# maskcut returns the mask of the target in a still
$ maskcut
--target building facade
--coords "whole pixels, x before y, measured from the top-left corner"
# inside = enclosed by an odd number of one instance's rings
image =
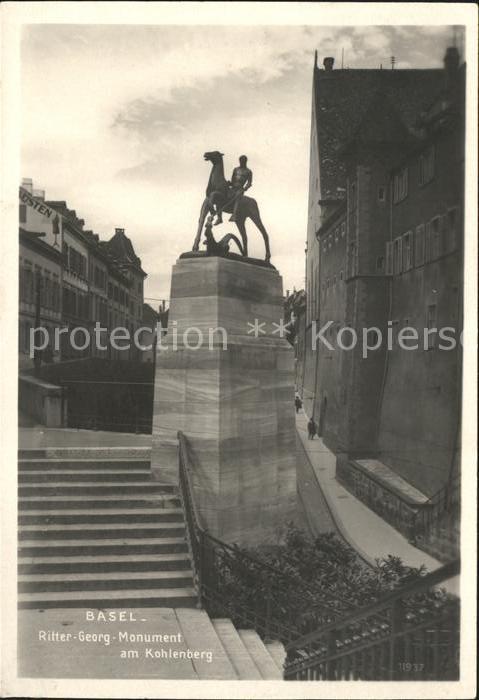
[[[338,454],[337,476],[372,507],[389,498],[383,483],[386,477],[400,484],[399,492],[414,489],[427,499],[448,483],[457,465],[460,413],[462,298],[464,159],[464,99],[465,67],[460,65],[457,49],[447,49],[443,69],[411,70],[335,70],[333,58],[325,58],[322,69],[314,66],[306,272],[306,308],[304,316],[302,365],[298,385],[307,412],[315,418],[325,443]],[[438,330],[424,338],[425,329],[449,329],[456,342],[442,340]],[[387,517],[401,529],[401,517],[396,511]],[[418,341],[404,339],[417,336]]]
[[[60,327],[62,315],[62,297],[61,293],[62,275],[62,221],[60,216],[44,202],[44,192],[33,189],[32,180],[24,180],[19,190],[19,325],[18,344],[20,368],[32,367],[33,358],[30,351],[32,329],[41,325],[48,331],[49,344],[41,353],[43,361],[53,362],[60,360],[60,353],[55,350],[54,338],[55,330]],[[38,344],[43,343],[43,338],[38,338]],[[40,360],[40,352],[35,359]]]
[[[48,330],[49,345],[35,359],[44,362],[94,357],[125,360],[141,360],[141,351],[134,345],[133,334],[142,325],[144,272],[130,240],[122,229],[117,229],[110,241],[102,242],[97,234],[85,228],[85,221],[63,201],[45,201],[45,192],[34,189],[32,181],[27,179],[22,182],[19,193],[20,251],[19,341],[19,360],[21,368],[32,368],[33,360],[30,356],[30,329],[40,325]],[[117,328],[114,345],[109,342],[110,333]],[[131,336],[128,340],[121,329],[126,329]],[[102,330],[95,332],[96,323]],[[55,344],[55,329],[59,330]]]

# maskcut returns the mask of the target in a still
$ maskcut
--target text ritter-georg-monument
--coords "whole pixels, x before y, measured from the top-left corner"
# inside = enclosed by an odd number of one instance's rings
[[[172,270],[168,333],[157,345],[153,418],[152,474],[178,482],[178,430],[185,435],[192,467],[190,474],[201,521],[211,534],[226,541],[246,546],[276,541],[278,529],[294,516],[296,501],[296,487],[293,349],[277,329],[283,314],[282,278],[270,262],[269,240],[256,200],[243,194],[252,185],[252,172],[247,166],[247,157],[242,155],[230,181],[225,180],[222,152],[210,151],[203,156],[212,166],[192,251],[181,254]],[[265,260],[249,258],[245,223],[249,218],[264,238]],[[230,213],[240,235],[229,233],[216,240],[212,226],[222,223],[224,213]],[[185,221],[185,236],[192,224]]]

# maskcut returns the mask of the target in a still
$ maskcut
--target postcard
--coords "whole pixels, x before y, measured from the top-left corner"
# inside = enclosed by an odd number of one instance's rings
[[[469,4],[413,3],[12,3],[3,3],[3,204],[2,343],[3,565],[2,696],[85,698],[383,698],[475,697],[476,464],[477,190],[477,8]]]

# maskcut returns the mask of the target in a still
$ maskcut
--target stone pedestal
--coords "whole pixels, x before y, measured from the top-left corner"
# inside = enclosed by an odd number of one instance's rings
[[[168,334],[157,348],[153,424],[152,470],[154,478],[178,482],[177,430],[184,431],[194,455],[194,479],[195,497],[204,523],[211,533],[224,540],[244,545],[274,542],[278,528],[295,514],[296,490],[293,351],[287,340],[272,332],[283,317],[282,279],[275,269],[219,257],[179,259],[173,268],[170,302]],[[251,331],[256,322],[260,330],[257,338]]]

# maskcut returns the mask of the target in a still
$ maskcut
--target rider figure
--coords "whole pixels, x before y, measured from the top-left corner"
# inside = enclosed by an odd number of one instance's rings
[[[244,192],[252,186],[253,173],[247,166],[247,156],[243,155],[239,157],[239,167],[234,168],[231,179],[231,185],[233,189],[232,193],[235,198],[233,212],[229,220],[232,221],[236,221],[237,208]]]

